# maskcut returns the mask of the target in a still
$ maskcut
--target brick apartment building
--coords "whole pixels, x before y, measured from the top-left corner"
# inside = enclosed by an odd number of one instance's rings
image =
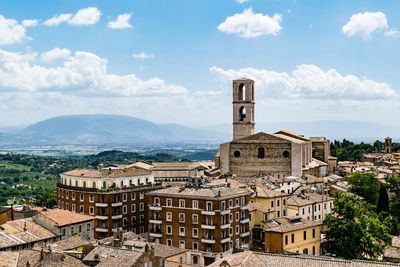
[[[104,238],[112,235],[113,230],[120,229],[128,230],[137,233],[143,233],[147,232],[147,206],[145,203],[145,193],[162,187],[154,184],[154,177],[151,171],[134,166],[116,166],[98,169],[77,169],[60,174],[61,181],[57,184],[58,206],[59,208],[82,214],[92,215],[96,217],[94,238]]]
[[[212,262],[217,255],[228,254],[232,252],[234,248],[239,249],[247,249],[248,247],[250,234],[249,229],[249,221],[248,204],[251,191],[241,188],[232,188],[227,185],[214,185],[216,186],[190,187],[170,187],[154,191],[147,194],[149,206],[149,237],[151,241],[177,247],[198,251],[198,254],[192,253],[191,257],[197,257],[204,256],[206,264]]]

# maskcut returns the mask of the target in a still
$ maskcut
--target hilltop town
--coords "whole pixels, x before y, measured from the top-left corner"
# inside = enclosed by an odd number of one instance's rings
[[[259,266],[393,266],[400,261],[400,243],[397,206],[400,201],[397,194],[400,189],[400,151],[396,151],[391,138],[386,138],[383,147],[378,147],[378,151],[364,154],[360,161],[340,161],[331,154],[331,141],[322,136],[308,137],[286,130],[273,133],[255,132],[255,84],[251,79],[241,78],[232,82],[233,137],[231,141],[221,144],[214,161],[179,161],[162,162],[141,160],[124,164],[99,165],[95,168],[70,169],[62,173],[57,184],[56,206],[48,208],[27,205],[3,207],[0,211],[0,260],[3,266],[206,266],[220,267],[252,265]],[[358,248],[360,240],[365,243]]]

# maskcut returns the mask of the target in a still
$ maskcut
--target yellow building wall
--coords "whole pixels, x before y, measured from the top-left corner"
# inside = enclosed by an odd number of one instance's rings
[[[277,217],[277,211],[280,211],[280,215],[279,217],[287,216],[287,196],[282,196],[278,197],[268,198],[254,197],[250,199],[250,203],[256,203],[260,204],[263,208],[268,209],[271,211],[275,211],[275,214],[274,219],[276,215]],[[280,204],[281,205],[277,206],[277,203],[279,199]],[[285,205],[283,205],[283,200],[285,200]],[[273,200],[274,204],[272,208],[272,205],[271,206]],[[274,218],[270,218],[268,219],[272,219]]]
[[[315,247],[315,255],[320,255],[320,227],[318,226],[308,228],[284,233],[270,232],[265,232],[265,248],[266,252],[281,253],[286,252],[290,252],[303,254],[304,249],[308,249],[308,255],[313,255],[313,247]],[[307,232],[306,239],[304,241],[303,232],[305,231]],[[312,229],[315,229],[315,238],[312,237]],[[288,245],[285,244],[285,236],[288,236]],[[292,244],[291,235],[294,234],[294,241]]]

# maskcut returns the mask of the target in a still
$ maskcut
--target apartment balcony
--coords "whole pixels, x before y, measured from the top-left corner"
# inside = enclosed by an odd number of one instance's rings
[[[122,206],[122,202],[114,202],[116,203],[112,203],[111,206],[113,207],[117,207]]]
[[[215,215],[215,211],[210,211],[202,210],[201,213],[202,215],[206,215],[213,216]]]
[[[249,218],[247,217],[243,218],[240,220],[240,223],[245,224],[245,223],[249,223]]]
[[[216,243],[216,239],[215,241],[214,237],[203,237],[201,240],[201,242],[209,244],[214,244]]]
[[[121,219],[123,217],[122,214],[118,214],[120,215],[113,215],[112,217],[113,221],[115,219]]]
[[[96,215],[96,219],[101,220],[108,220],[108,216],[106,215]]]
[[[250,236],[250,232],[248,231],[249,232],[244,232],[240,234],[241,237],[245,237]]]
[[[246,250],[249,249],[249,244],[243,244],[242,243],[241,248]]]
[[[243,206],[241,206],[240,209],[243,210],[248,210],[249,208],[249,206],[247,205]]]
[[[215,258],[217,254],[218,253],[216,253],[209,251],[205,251],[207,252],[202,252],[202,255],[205,257],[211,258]]]
[[[220,215],[226,215],[230,213],[232,211],[230,209],[226,209],[226,210],[220,212]]]
[[[220,240],[222,241],[221,242],[219,242],[223,244],[228,242],[232,240],[230,239],[232,238],[228,237]]]
[[[162,207],[159,205],[149,205],[149,210],[154,211],[162,211]]]
[[[96,230],[96,232],[108,233],[108,228],[104,228],[98,227],[94,230]]]
[[[96,205],[94,206],[99,207],[104,207],[102,208],[107,207],[108,207],[108,203],[98,203],[100,202],[94,204]]]
[[[149,233],[150,237],[158,238],[162,238],[162,232],[151,232]]]
[[[162,220],[160,219],[151,219],[148,221],[152,224],[162,224]]]
[[[215,225],[203,224],[202,223],[201,228],[205,229],[214,230],[216,229],[216,226]]]
[[[225,224],[224,224],[219,227],[222,229],[227,229],[232,225],[229,223]]]

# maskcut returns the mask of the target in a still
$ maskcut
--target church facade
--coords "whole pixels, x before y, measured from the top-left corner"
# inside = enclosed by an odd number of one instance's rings
[[[221,173],[225,173],[230,172],[235,174],[239,177],[246,177],[264,175],[301,176],[311,170],[319,176],[326,176],[327,168],[327,163],[313,158],[313,144],[311,140],[291,132],[285,131],[281,131],[271,134],[260,132],[255,134],[255,120],[254,81],[246,78],[233,80],[233,140],[220,145],[220,150],[216,157],[216,165],[220,167]],[[323,151],[323,153],[329,153],[329,151]],[[317,172],[314,168],[318,168]]]

